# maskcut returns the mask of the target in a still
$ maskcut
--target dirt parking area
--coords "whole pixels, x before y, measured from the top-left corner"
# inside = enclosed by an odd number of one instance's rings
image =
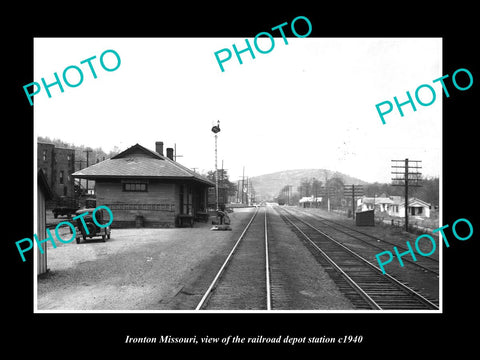
[[[86,241],[78,244],[74,241],[67,244],[57,243],[58,247],[54,248],[48,243],[48,263],[49,272],[37,278],[37,310],[132,310],[161,309],[160,304],[167,302],[183,288],[183,284],[193,277],[197,276],[197,270],[206,266],[212,258],[218,257],[230,249],[238,233],[249,219],[253,209],[235,209],[234,213],[230,214],[233,231],[210,231],[211,223],[196,223],[194,228],[155,229],[112,229],[111,239],[103,243],[101,239]],[[67,228],[61,236],[66,239],[71,238]]]

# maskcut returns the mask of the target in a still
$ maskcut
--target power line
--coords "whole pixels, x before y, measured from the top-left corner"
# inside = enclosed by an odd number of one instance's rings
[[[422,174],[418,170],[422,168],[421,164],[422,160],[410,160],[407,158],[403,160],[391,160],[393,164],[391,166],[394,171],[392,171],[392,175],[395,175],[392,178],[392,186],[404,186],[405,208],[405,229],[408,233],[408,201],[409,187],[418,187],[423,186],[420,184]]]
[[[89,153],[93,151],[91,149],[87,149],[87,150],[82,151],[87,153],[86,163],[87,169],[89,166]],[[87,195],[89,192],[89,182],[87,177],[86,181]]]

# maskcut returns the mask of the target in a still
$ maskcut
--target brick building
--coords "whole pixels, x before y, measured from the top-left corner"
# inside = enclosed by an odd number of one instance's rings
[[[37,142],[37,170],[42,170],[46,178],[48,185],[54,194],[54,198],[65,197],[74,197],[74,179],[71,175],[75,170],[75,150],[73,149],[61,148],[49,143]]]
[[[148,227],[172,227],[179,224],[179,219],[188,218],[195,219],[199,213],[206,213],[208,200],[207,196],[209,187],[216,186],[213,182],[185,167],[173,160],[173,148],[167,148],[167,157],[163,153],[163,142],[156,142],[156,151],[149,150],[138,144],[127,149],[120,154],[74,173],[73,178],[95,180],[96,206],[105,205],[111,209],[114,217],[112,227],[131,227],[138,226],[138,220],[141,219],[141,225]]]

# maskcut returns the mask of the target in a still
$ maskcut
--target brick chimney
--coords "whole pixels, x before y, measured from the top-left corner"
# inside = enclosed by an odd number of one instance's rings
[[[161,155],[163,156],[164,155],[163,150],[163,142],[159,141],[158,140],[155,144],[155,151]]]
[[[168,148],[166,149],[167,155],[167,156],[170,160],[174,160],[174,149],[172,148]]]

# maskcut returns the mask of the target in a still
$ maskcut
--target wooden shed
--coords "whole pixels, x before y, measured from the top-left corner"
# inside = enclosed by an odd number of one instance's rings
[[[356,218],[355,216],[356,226],[373,226],[375,225],[374,220],[374,210],[365,210],[367,211],[356,212]]]

